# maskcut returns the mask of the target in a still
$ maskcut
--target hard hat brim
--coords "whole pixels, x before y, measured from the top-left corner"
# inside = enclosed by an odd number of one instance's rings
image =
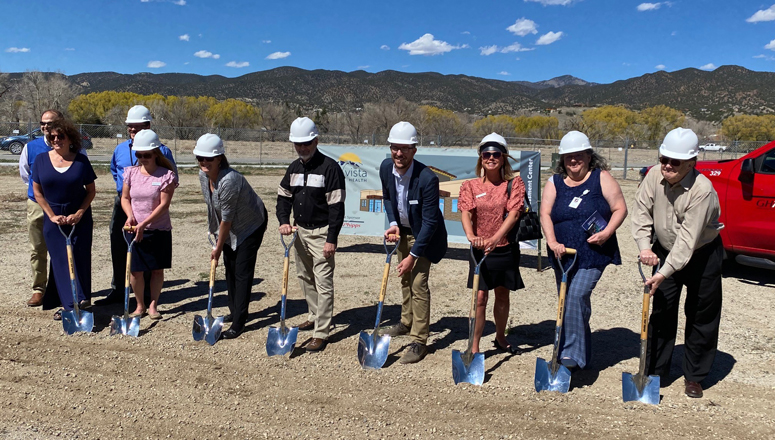
[[[133,144],[132,148],[132,151],[150,151],[155,149],[159,149],[160,145],[142,146],[138,146]]]
[[[318,133],[313,135],[303,136],[296,136],[290,135],[289,138],[290,142],[297,143],[309,142],[310,141],[318,137]]]
[[[698,157],[699,149],[692,150],[688,153],[679,153],[672,151],[664,144],[662,144],[659,149],[660,156],[665,156],[674,159],[683,160],[687,160],[692,159]]]

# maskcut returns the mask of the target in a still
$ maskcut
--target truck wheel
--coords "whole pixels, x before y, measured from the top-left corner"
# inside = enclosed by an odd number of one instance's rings
[[[19,155],[20,155],[23,149],[23,143],[17,141],[12,143],[9,146],[9,150],[12,154]]]

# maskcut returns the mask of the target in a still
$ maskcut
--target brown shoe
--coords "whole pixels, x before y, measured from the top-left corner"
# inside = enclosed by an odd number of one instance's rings
[[[302,323],[297,328],[301,331],[306,331],[314,329],[315,323],[307,320]]]
[[[427,352],[427,346],[417,343],[411,343],[408,348],[406,353],[399,359],[399,363],[406,364],[416,363],[422,360],[426,356]]]
[[[320,338],[312,338],[312,340],[304,347],[306,351],[311,352],[316,352],[323,351],[327,344],[327,340]]]
[[[703,393],[702,386],[697,382],[690,381],[685,379],[685,393],[688,397],[693,398],[703,398]]]
[[[31,297],[27,302],[27,306],[32,307],[42,306],[43,297],[44,296],[42,292],[36,291],[35,291]]]
[[[390,327],[380,329],[379,334],[380,336],[387,335],[394,337],[405,335],[409,334],[410,330],[407,326],[399,322],[399,323]]]

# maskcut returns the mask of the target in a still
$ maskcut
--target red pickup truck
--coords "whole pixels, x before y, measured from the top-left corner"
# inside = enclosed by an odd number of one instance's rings
[[[720,221],[725,225],[720,234],[728,257],[735,257],[739,263],[775,269],[775,142],[771,142],[738,159],[697,162],[696,168],[711,180],[719,197],[721,208]]]

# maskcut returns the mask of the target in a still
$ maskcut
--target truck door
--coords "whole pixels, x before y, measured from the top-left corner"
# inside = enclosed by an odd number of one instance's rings
[[[727,191],[726,220],[730,227],[727,232],[731,246],[734,250],[771,258],[775,255],[775,147],[754,158],[754,176],[752,184],[742,183],[736,178],[740,173],[740,165],[736,166],[729,178],[729,187]]]

